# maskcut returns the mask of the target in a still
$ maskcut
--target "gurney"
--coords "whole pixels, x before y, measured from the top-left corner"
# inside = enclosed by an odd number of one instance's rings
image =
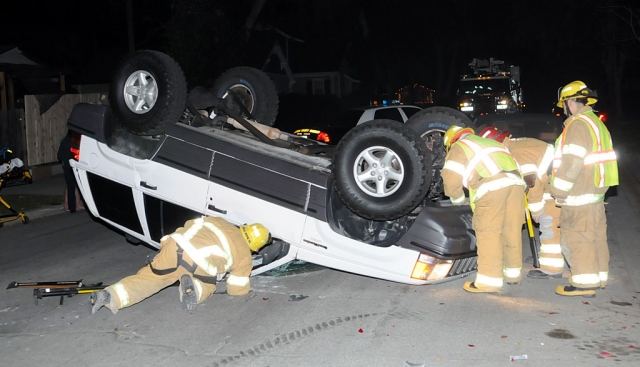
[[[0,193],[3,187],[16,185],[16,180],[19,184],[32,183],[32,178],[28,170],[25,169],[22,161],[18,158],[13,158],[10,150],[0,147]],[[4,223],[19,219],[25,224],[29,223],[29,219],[23,212],[19,212],[14,209],[0,196],[0,203],[6,207],[11,212],[10,214],[0,215],[0,228],[4,226]]]

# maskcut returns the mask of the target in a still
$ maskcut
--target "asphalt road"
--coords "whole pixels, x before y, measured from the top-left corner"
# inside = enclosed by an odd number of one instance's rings
[[[433,286],[408,286],[312,266],[280,276],[260,276],[252,278],[252,293],[241,298],[218,293],[199,306],[195,313],[183,313],[178,298],[178,287],[171,287],[113,316],[106,308],[90,317],[87,294],[66,298],[61,306],[56,298],[44,298],[36,307],[30,289],[0,290],[0,365],[5,366],[240,366],[536,366],[640,366],[640,247],[638,179],[627,170],[622,171],[622,184],[607,203],[611,264],[610,282],[606,290],[599,290],[596,298],[561,297],[554,294],[555,285],[567,284],[567,278],[541,281],[524,278],[522,285],[507,286],[503,295],[468,294],[462,290],[463,279]],[[17,224],[0,229],[0,283],[84,279],[85,283],[103,282],[109,284],[136,272],[154,252],[150,247],[128,245],[120,233],[93,219],[85,210],[73,214],[65,213],[34,219],[27,225]],[[528,359],[510,362],[510,356],[524,356]]]

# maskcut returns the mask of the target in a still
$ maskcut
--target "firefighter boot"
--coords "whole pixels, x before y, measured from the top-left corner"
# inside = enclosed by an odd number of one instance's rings
[[[188,275],[186,274],[181,277],[180,282],[180,287],[182,307],[185,312],[191,312],[196,310],[197,305],[198,297],[194,284],[193,279]]]
[[[493,287],[482,286],[481,288],[476,287],[475,282],[471,282],[469,281],[464,283],[463,289],[468,292],[475,293],[499,293],[501,292],[501,288]]]
[[[91,310],[91,315],[95,315],[98,310],[104,306],[108,305],[110,302],[110,293],[105,290],[99,290],[101,291],[96,291],[92,293],[90,298]]]
[[[563,273],[554,274],[550,274],[540,270],[536,269],[532,270],[531,270],[527,273],[527,277],[535,279],[541,279],[558,278],[562,278]]]
[[[588,298],[592,298],[596,297],[596,290],[592,288],[577,288],[571,285],[567,286],[562,286],[560,285],[556,287],[556,294],[564,296],[582,296]]]

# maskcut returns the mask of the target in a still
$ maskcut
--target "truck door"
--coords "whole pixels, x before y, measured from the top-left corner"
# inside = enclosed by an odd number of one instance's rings
[[[205,148],[177,139],[167,136],[158,151],[151,160],[137,161],[135,165],[136,179],[136,189],[142,192],[148,229],[152,240],[158,243],[162,236],[172,233],[187,220],[196,218],[204,214],[209,183],[208,178],[213,152]]]
[[[259,222],[266,226],[274,236],[291,243],[297,243],[301,241],[306,215],[306,211],[309,183],[284,174],[285,170],[273,170],[217,152],[215,152],[210,177],[210,184],[207,199],[206,215],[222,217],[237,225]],[[286,164],[279,160],[276,160],[270,164]]]

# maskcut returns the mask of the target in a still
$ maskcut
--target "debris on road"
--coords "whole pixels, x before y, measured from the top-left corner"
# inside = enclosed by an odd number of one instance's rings
[[[527,360],[528,358],[528,356],[526,355],[520,355],[516,356],[510,356],[510,361],[523,360]]]

